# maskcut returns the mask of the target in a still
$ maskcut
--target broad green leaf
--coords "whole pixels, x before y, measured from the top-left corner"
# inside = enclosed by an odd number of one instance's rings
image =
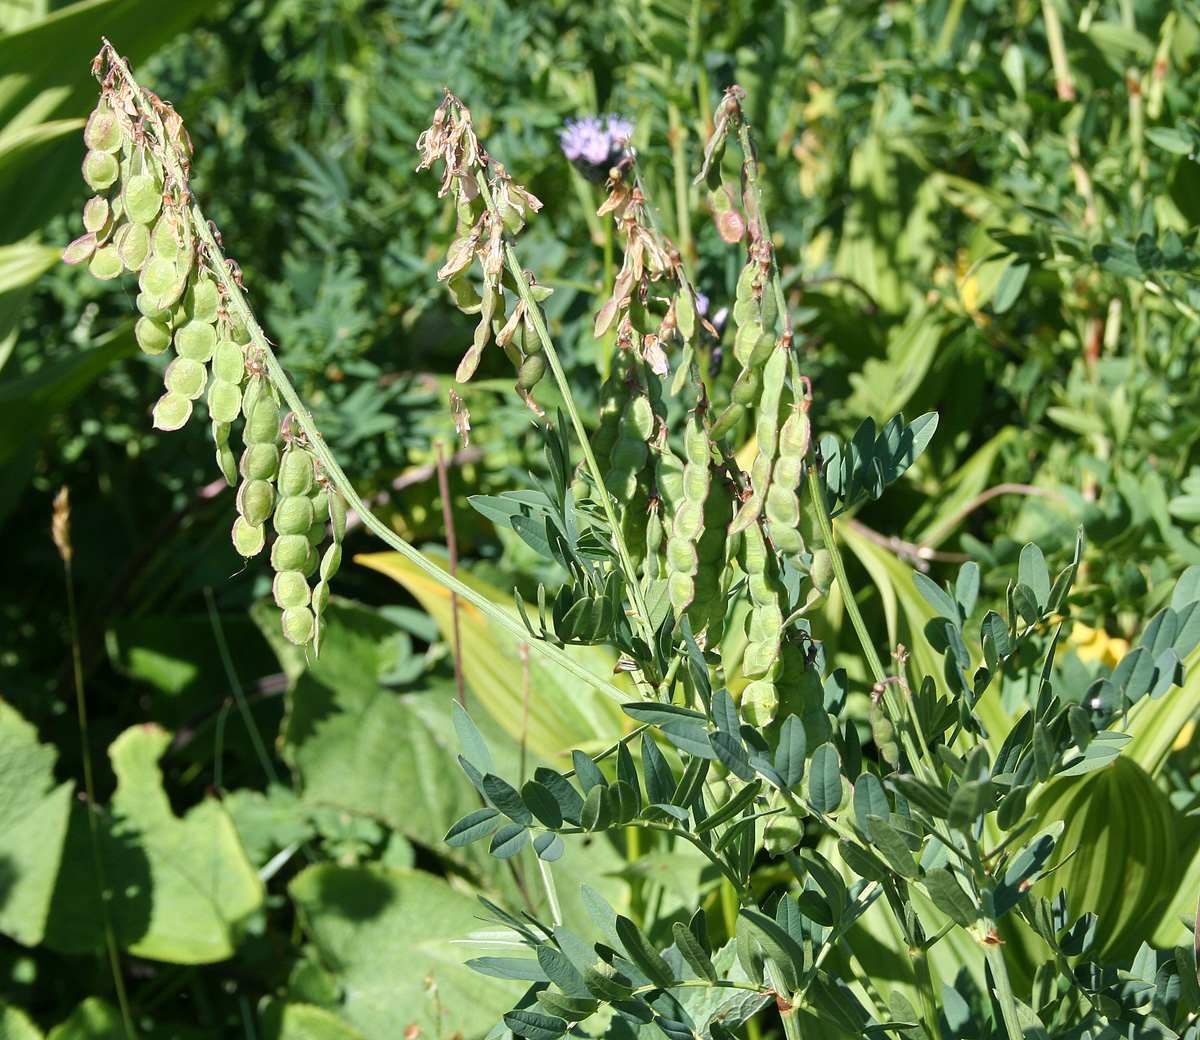
[[[529,843],[529,831],[520,824],[513,823],[502,826],[495,833],[489,846],[489,852],[498,859],[508,859],[518,854]]]
[[[521,789],[521,799],[530,812],[545,826],[552,829],[560,828],[564,819],[558,802],[549,789],[536,780],[528,780]]]
[[[496,626],[468,602],[458,602],[458,621],[464,674],[474,702],[482,705],[514,738],[523,739],[532,751],[550,760],[571,748],[620,736],[620,709],[579,679],[534,653],[529,656],[527,687],[518,639]],[[436,620],[445,640],[452,646],[453,632],[451,593],[398,553],[385,552],[355,556],[355,561],[391,577],[409,591]],[[612,675],[614,663],[610,651],[597,647],[569,647],[565,650],[598,675]],[[459,577],[482,595],[517,616],[510,596],[463,572]]]
[[[789,789],[795,787],[803,778],[806,753],[806,734],[801,719],[795,715],[789,715],[783,722],[774,759],[774,766]]]
[[[474,811],[452,825],[445,837],[446,844],[453,846],[467,845],[489,834],[496,828],[500,815],[495,809],[485,807]]]
[[[0,931],[25,945],[34,946],[42,941],[51,905],[72,806],[72,782],[55,785],[54,772],[57,755],[55,747],[38,743],[36,729],[10,705],[0,701],[0,858],[4,871],[4,896],[0,904]]]
[[[992,299],[993,309],[996,314],[1002,314],[1008,311],[1018,299],[1028,277],[1031,267],[1029,262],[1015,259],[1005,268],[998,282]]]
[[[1146,136],[1154,145],[1176,155],[1188,155],[1192,153],[1195,147],[1194,143],[1185,135],[1176,129],[1165,127],[1152,127],[1145,131]]]
[[[260,1013],[263,1040],[363,1040],[363,1035],[347,1023],[332,1010],[312,1004],[267,1000]]]
[[[438,1029],[474,1040],[485,1035],[522,992],[522,985],[479,975],[465,966],[466,952],[451,942],[478,928],[476,900],[451,888],[444,880],[422,872],[379,866],[342,867],[325,863],[305,869],[288,887],[308,934],[323,960],[332,967],[344,994],[340,1015],[368,1040],[391,1040],[414,1025],[422,1035],[438,1036]],[[434,993],[425,980],[431,976],[437,987]]]
[[[518,824],[527,825],[533,823],[533,817],[518,791],[502,778],[489,773],[482,778],[482,786],[485,794],[494,806]]]
[[[262,884],[246,856],[229,815],[219,800],[208,798],[179,818],[171,810],[158,762],[172,740],[169,732],[146,724],[126,730],[110,747],[109,754],[118,783],[111,804],[112,822],[106,829],[102,847],[107,878],[113,893],[108,905],[120,946],[146,958],[184,964],[203,964],[225,959],[233,954],[242,921],[262,904]],[[66,952],[88,952],[103,947],[104,935],[95,893],[94,861],[82,806],[73,815],[46,935],[47,946]]]
[[[586,986],[580,970],[564,952],[547,945],[539,945],[536,950],[538,963],[545,976],[565,994],[580,997],[587,997],[591,995]]]
[[[50,1030],[46,1040],[126,1040],[126,1034],[119,1010],[108,1002],[96,997],[88,997],[79,1004],[65,1020]]]
[[[0,1002],[0,1040],[43,1040],[43,1034],[24,1011],[19,1008]]]

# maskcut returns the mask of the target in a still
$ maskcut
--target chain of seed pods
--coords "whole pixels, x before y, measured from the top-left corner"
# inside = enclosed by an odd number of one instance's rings
[[[168,105],[132,84],[107,46],[94,65],[98,78],[109,61],[100,101],[85,127],[84,179],[97,194],[84,206],[84,235],[72,242],[63,255],[67,263],[87,263],[91,274],[107,280],[129,271],[139,274],[135,338],[145,354],[158,355],[174,348],[164,376],[165,391],[152,410],[154,427],[166,431],[183,428],[205,391],[218,465],[230,485],[237,487],[233,545],[246,560],[266,548],[268,519],[275,533],[271,553],[275,598],[282,611],[283,632],[293,643],[319,645],[321,614],[328,599],[328,582],[340,564],[346,507],[320,471],[294,421],[281,421],[279,394],[249,351],[250,334],[227,315],[220,287],[205,265],[224,261],[198,253],[186,180],[190,147],[180,119]],[[236,459],[230,440],[233,425],[244,414],[243,453]],[[322,557],[319,551],[329,525],[334,539]],[[320,581],[311,591],[307,580],[320,569]]]
[[[457,219],[456,236],[448,248],[446,262],[438,272],[438,278],[447,282],[458,307],[466,313],[480,315],[471,344],[456,370],[456,381],[466,383],[474,374],[488,341],[494,339],[517,369],[516,389],[534,410],[542,414],[530,394],[547,372],[545,345],[532,326],[525,301],[519,298],[511,313],[506,315],[505,286],[515,293],[517,288],[504,264],[504,234],[515,234],[523,227],[528,213],[540,209],[541,201],[513,182],[502,164],[490,158],[478,142],[469,110],[450,93],[435,113],[432,125],[417,141],[423,157],[418,169],[427,169],[440,158],[445,165],[442,194],[453,193]],[[464,276],[478,258],[485,279],[481,295]],[[532,297],[538,304],[550,295],[552,289],[537,285],[530,272],[524,272]],[[486,209],[480,178],[485,178],[495,209]]]

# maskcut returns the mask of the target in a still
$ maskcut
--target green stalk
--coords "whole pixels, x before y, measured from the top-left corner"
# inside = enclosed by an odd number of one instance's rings
[[[985,945],[985,956],[988,964],[991,968],[996,988],[995,994],[1000,1005],[1006,1031],[1010,1040],[1022,1040],[1023,1034],[1017,1013],[1015,997],[1001,948],[997,945]]]
[[[78,617],[71,562],[72,552],[67,524],[68,511],[65,487],[60,494],[62,505],[62,541],[59,540],[59,498],[55,503],[55,537],[64,566],[72,656],[72,664],[81,747],[87,818],[96,874],[96,882],[107,952],[126,1039],[134,1040],[136,1033],[123,977],[109,903],[110,891],[107,880],[96,809],[96,794],[90,754],[90,741],[78,626]]]
[[[673,102],[668,102],[669,139],[671,144],[675,199],[676,221],[680,252],[685,264],[690,266],[694,261],[694,250],[690,222],[690,209],[689,202],[690,182],[684,139],[685,132],[677,105]]]
[[[622,533],[619,519],[610,495],[604,492],[604,476],[593,452],[588,434],[538,303],[533,296],[522,268],[510,240],[506,238],[504,252],[506,265],[514,278],[520,298],[525,303],[527,316],[543,346],[545,355],[561,393],[577,439],[581,446],[587,467],[601,492],[599,496],[627,582],[634,616],[648,642],[653,640],[653,629],[649,620],[649,612],[636,576],[637,572]],[[489,187],[482,178],[476,178],[485,207],[496,213],[496,208]]]

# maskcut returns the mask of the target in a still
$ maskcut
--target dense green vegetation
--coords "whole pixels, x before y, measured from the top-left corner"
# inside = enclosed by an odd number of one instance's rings
[[[1200,691],[1191,663],[1200,632],[1200,404],[1198,6],[1187,1],[783,3],[276,0],[221,6],[94,0],[74,6],[0,4],[0,185],[14,203],[0,217],[0,521],[8,546],[0,645],[0,1037],[482,1038],[494,1028],[550,1040],[570,1023],[616,1040],[886,1034],[920,1037],[1200,1035],[1191,921],[1200,875],[1192,722]],[[188,188],[237,264],[250,306],[330,450],[383,528],[457,570],[480,610],[386,547],[351,514],[318,656],[283,639],[266,553],[243,563],[229,536],[242,505],[215,465],[205,400],[177,432],[151,426],[169,358],[137,349],[138,275],[102,281],[57,259],[81,230],[83,122],[97,101],[89,65],[104,36],[183,118],[194,150]],[[440,189],[441,156],[421,172],[416,144],[450,89],[468,108],[486,153],[543,203],[516,238],[508,312],[522,267],[534,274],[565,383],[533,380],[489,341],[469,382],[454,379],[480,319],[438,277],[483,203]],[[718,544],[720,622],[668,589],[674,516],[665,457],[688,461],[689,416],[703,434],[704,496],[750,472],[716,531],[761,490],[765,520]],[[608,164],[571,163],[559,138],[566,121],[609,112],[633,125],[621,194],[636,182],[648,205],[600,215]],[[631,222],[667,257],[666,269],[635,278],[629,334],[597,317],[619,283]],[[810,450],[794,530],[754,466]],[[743,372],[777,362],[743,416],[708,441]],[[562,643],[556,663],[527,648],[512,589]],[[50,525],[60,487],[70,487],[71,599]],[[795,347],[749,364],[737,328],[757,322]],[[601,942],[634,995],[581,974]],[[652,344],[668,303],[686,335],[662,339],[670,371],[660,379]],[[615,424],[631,399],[653,402],[619,431],[641,445],[623,471]],[[601,456],[589,490],[568,398]],[[773,609],[781,622],[771,666],[751,663]],[[456,427],[451,388],[470,412],[469,445]],[[542,353],[531,323],[516,333],[525,359]],[[779,547],[755,570],[753,532]],[[749,292],[747,243],[767,278]],[[726,147],[697,181],[713,131]],[[548,937],[520,912],[566,930]],[[687,316],[703,294],[709,326]],[[615,526],[596,483],[616,495]]]

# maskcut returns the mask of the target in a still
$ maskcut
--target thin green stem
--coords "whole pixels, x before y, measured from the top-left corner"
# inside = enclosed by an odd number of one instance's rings
[[[952,0],[934,49],[935,59],[948,50],[958,26],[966,0]]]
[[[256,725],[246,699],[223,633],[211,588],[205,586],[204,593],[209,618],[221,661],[228,681],[257,757],[270,783],[279,784],[279,778]]]
[[[995,986],[995,994],[999,1003],[1009,1040],[1022,1040],[1023,1034],[1017,1012],[1015,996],[1007,970],[1007,966],[1000,945],[985,945],[985,957],[991,969]]]
[[[815,464],[808,467],[808,485],[815,515],[825,547],[829,553],[835,578],[842,591],[842,597],[848,614],[876,683],[883,683],[887,677],[881,660],[874,646],[850,586],[842,557],[836,541],[828,508],[825,499],[823,478]]]
[[[120,962],[120,958],[109,904],[110,892],[107,880],[96,809],[96,794],[90,754],[90,742],[73,575],[69,548],[62,553],[64,566],[77,712],[81,744],[84,784],[87,802],[86,811],[96,873],[96,879],[107,952],[126,1039],[133,1040],[136,1034]]]
[[[941,1036],[938,1003],[934,990],[927,953],[924,948],[911,948],[909,953],[920,996],[925,1029],[932,1040],[941,1040]]]
[[[799,1006],[791,1006],[782,1011],[780,1015],[784,1030],[785,1040],[804,1040],[800,1027],[799,1018],[800,1010]]]
[[[540,873],[550,908],[553,921],[556,926],[561,926],[563,920],[555,883],[552,872],[551,865],[540,857],[536,857]]]
[[[747,905],[751,900],[750,892],[733,870],[696,835],[689,831],[663,824],[646,821],[635,821],[631,825],[659,831],[681,838],[692,844],[717,867],[734,888],[740,903]]]

